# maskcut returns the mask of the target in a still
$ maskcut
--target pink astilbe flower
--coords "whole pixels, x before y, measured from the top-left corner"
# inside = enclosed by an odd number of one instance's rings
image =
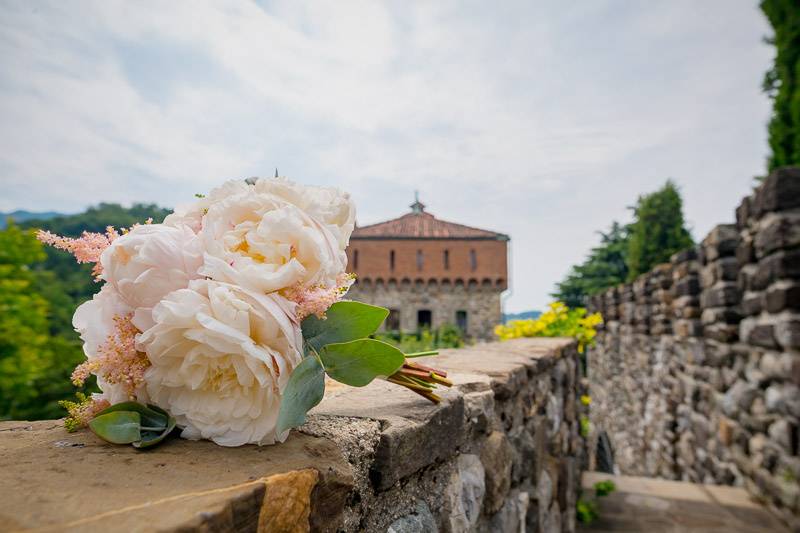
[[[291,287],[285,291],[285,297],[289,300],[297,304],[296,314],[299,321],[310,315],[314,315],[321,319],[325,319],[325,314],[329,307],[342,299],[355,280],[355,274],[342,273],[338,276],[334,287],[317,286],[309,287],[297,286]]]
[[[95,263],[92,274],[98,282],[102,273],[102,268],[99,262],[100,256],[105,249],[120,235],[112,226],[108,226],[105,233],[88,232],[84,231],[79,238],[62,237],[45,230],[38,230],[36,236],[39,241],[70,253],[75,257],[78,263]]]
[[[139,331],[132,323],[133,313],[122,316],[118,315],[114,316],[115,330],[98,349],[98,356],[81,364],[73,371],[72,380],[76,386],[82,386],[91,373],[103,379],[109,384],[122,385],[130,398],[134,398],[136,389],[144,384],[144,373],[151,364],[145,353],[136,350],[135,343],[135,338]]]

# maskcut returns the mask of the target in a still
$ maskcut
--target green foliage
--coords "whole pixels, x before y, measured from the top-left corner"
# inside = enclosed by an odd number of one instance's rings
[[[776,46],[776,54],[773,66],[765,75],[763,82],[763,90],[773,99],[773,113],[768,127],[769,143],[772,152],[769,158],[768,167],[770,171],[782,166],[800,164],[800,4],[795,0],[762,0],[760,6],[773,28],[775,34],[767,41]]]
[[[685,225],[682,210],[682,200],[676,186],[669,179],[662,189],[646,195],[640,196],[634,210],[634,221],[630,228],[627,255],[628,279],[631,280],[648,271],[658,264],[667,262],[672,254],[690,247],[694,243]]]
[[[580,435],[584,438],[588,438],[591,433],[591,423],[589,419],[586,415],[581,415],[579,418],[580,431]]]
[[[599,498],[604,497],[612,493],[617,488],[612,480],[604,480],[594,484],[594,488],[595,494],[593,498],[583,496],[579,497],[576,506],[576,512],[578,521],[585,524],[590,524],[599,518],[598,502]]]
[[[466,342],[460,329],[455,326],[449,324],[445,324],[435,330],[424,329],[418,333],[411,334],[398,332],[382,333],[374,335],[376,339],[384,341],[397,347],[405,353],[409,353],[450,348],[456,348],[463,347]]]
[[[292,372],[282,398],[277,427],[279,433],[305,423],[307,412],[322,400],[325,388],[324,376],[327,372],[332,378],[353,386],[364,386],[380,375],[389,375],[403,365],[404,355],[393,347],[381,342],[365,338],[376,332],[388,314],[387,309],[357,302],[343,301],[334,304],[327,310],[325,320],[313,315],[306,317],[301,324],[305,344],[310,350],[306,357]]]
[[[366,337],[374,333],[380,326],[388,315],[388,309],[352,301],[342,301],[334,304],[327,310],[325,319],[320,319],[313,315],[305,318],[301,325],[305,343],[317,352],[329,344],[346,342]]]
[[[131,444],[137,448],[146,448],[154,446],[163,441],[174,429],[176,425],[176,420],[159,407],[151,405],[146,406],[135,402],[122,402],[109,407],[99,412],[89,423],[89,427],[97,436],[113,444]]]
[[[599,514],[597,508],[597,503],[593,500],[588,500],[583,498],[579,498],[576,505],[576,512],[578,521],[585,524],[591,524],[599,518]]]
[[[600,246],[593,247],[583,264],[573,266],[563,281],[557,284],[556,290],[551,296],[571,307],[579,307],[585,305],[587,297],[624,282],[629,274],[626,259],[628,244],[628,228],[614,221],[607,233],[600,232],[601,238]]]
[[[79,343],[53,334],[51,326],[53,305],[46,296],[36,269],[45,258],[45,252],[31,230],[23,230],[12,222],[0,234],[0,419],[35,419],[62,416],[57,401],[72,394],[69,376],[74,367],[83,357]]]
[[[324,370],[317,356],[312,355],[305,358],[292,372],[283,394],[277,424],[277,432],[281,433],[288,429],[302,425],[306,419],[306,414],[310,409],[319,404],[323,397],[325,388],[324,375]]]
[[[500,324],[495,327],[495,334],[503,341],[523,337],[572,337],[578,340],[578,348],[580,353],[584,352],[586,346],[595,343],[596,326],[602,323],[602,316],[598,313],[587,315],[586,308],[578,308],[570,309],[561,302],[554,302],[549,305],[549,309],[536,319],[509,321],[506,325]]]
[[[78,265],[69,253],[44,247],[35,239],[33,228],[43,228],[63,235],[78,236],[84,231],[103,231],[107,225],[127,227],[152,217],[157,223],[170,211],[151,205],[135,205],[128,209],[115,204],[101,204],[80,214],[58,217],[42,221],[29,220],[20,225],[11,223],[0,232],[0,419],[21,419],[32,420],[62,417],[64,413],[59,401],[72,396],[74,388],[70,380],[71,370],[84,359],[80,340],[71,323],[75,308],[98,290],[98,285],[92,281],[91,265]],[[95,390],[93,380],[84,387],[83,392]]]
[[[613,481],[609,479],[607,480],[601,481],[594,484],[594,487],[597,497],[603,497],[608,495],[615,491],[616,487]]]
[[[342,383],[356,387],[365,386],[377,377],[387,377],[393,374],[403,365],[405,358],[403,352],[389,344],[378,340],[365,338],[344,343],[327,344],[319,353],[320,357],[327,374],[332,378]]]

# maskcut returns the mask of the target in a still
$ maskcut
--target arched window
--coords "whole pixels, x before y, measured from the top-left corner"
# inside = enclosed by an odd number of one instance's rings
[[[358,269],[358,261],[359,255],[358,250],[354,250],[353,253],[353,269],[356,270]]]
[[[470,267],[472,271],[478,270],[477,269],[477,256],[476,252],[474,249],[470,250]]]
[[[416,259],[417,267],[418,271],[422,271],[423,269],[424,263],[424,259],[422,250],[417,250]]]
[[[391,249],[389,256],[390,271],[394,271],[395,269],[395,251]]]
[[[444,270],[449,270],[450,266],[449,255],[449,250],[444,250],[443,255]]]

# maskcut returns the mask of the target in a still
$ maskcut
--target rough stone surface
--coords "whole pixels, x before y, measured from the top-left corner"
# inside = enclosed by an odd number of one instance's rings
[[[721,485],[742,485],[782,516],[786,523],[800,531],[800,500],[798,494],[800,403],[800,213],[800,168],[777,170],[736,210],[737,224],[717,226],[693,251],[674,255],[669,262],[629,283],[591,298],[590,309],[601,312],[606,320],[587,356],[592,403],[591,420],[596,430],[606,432],[614,448],[616,464],[621,473]]]
[[[444,401],[437,406],[402,388],[379,381],[360,389],[329,382],[324,401],[309,413],[308,421],[283,444],[264,447],[223,448],[210,443],[173,439],[148,452],[106,444],[87,431],[67,434],[59,421],[0,423],[0,531],[45,528],[56,531],[323,531],[410,532],[520,531],[524,524],[536,523],[574,532],[574,508],[560,508],[560,501],[574,501],[585,456],[578,420],[583,390],[576,344],[570,339],[522,339],[498,344],[481,344],[459,350],[445,350],[427,363],[447,371],[455,386],[442,394]],[[546,496],[536,493],[546,477],[551,486]]]

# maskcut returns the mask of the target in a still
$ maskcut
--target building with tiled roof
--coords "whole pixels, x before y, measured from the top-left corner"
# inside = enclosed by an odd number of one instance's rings
[[[507,257],[509,237],[504,234],[438,219],[426,210],[424,205],[417,199],[411,206],[411,212],[391,220],[356,228],[352,236],[348,250],[349,269],[358,276],[350,295],[354,299],[390,308],[387,329],[409,332],[427,328],[435,329],[446,324],[458,325],[469,337],[490,338],[493,326],[501,320],[501,295],[508,287]]]

